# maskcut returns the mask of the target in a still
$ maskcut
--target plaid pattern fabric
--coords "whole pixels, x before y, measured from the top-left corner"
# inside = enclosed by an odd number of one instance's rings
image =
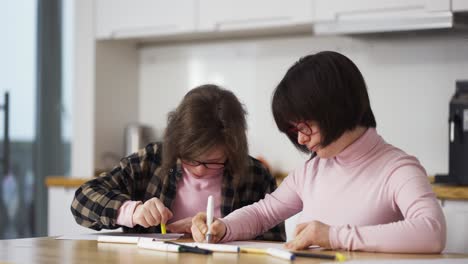
[[[117,212],[121,205],[128,200],[140,201],[144,202],[156,196],[170,209],[176,194],[177,181],[182,178],[182,168],[179,160],[167,175],[161,175],[161,143],[152,143],[139,151],[121,160],[119,165],[111,171],[87,182],[77,189],[71,208],[72,213],[77,223],[83,226],[97,230],[106,229],[114,229],[122,227],[116,224]],[[265,167],[256,159],[250,157],[249,168],[249,173],[236,181],[226,169],[223,177],[222,190],[221,214],[223,217],[235,210],[264,198],[265,194],[270,193],[276,188],[276,182]],[[256,239],[279,241],[285,241],[285,234],[284,223],[281,223]],[[133,228],[123,227],[125,232],[140,233],[160,232],[160,226],[145,228],[138,225]]]

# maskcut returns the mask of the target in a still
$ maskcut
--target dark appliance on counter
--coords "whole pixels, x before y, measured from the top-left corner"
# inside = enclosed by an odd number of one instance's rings
[[[468,185],[468,80],[456,82],[456,91],[450,102],[449,113],[449,175],[435,175],[435,183],[445,183],[459,185]]]

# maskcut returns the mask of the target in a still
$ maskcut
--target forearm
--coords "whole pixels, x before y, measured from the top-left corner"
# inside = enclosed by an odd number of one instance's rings
[[[330,228],[329,235],[331,245],[333,249],[358,250],[376,252],[413,253],[439,253],[444,249],[446,232],[445,227],[445,221],[443,217],[422,216],[414,219],[409,219],[387,224],[372,226],[364,226],[360,227],[354,226],[334,226]]]
[[[417,163],[411,160],[411,162],[405,161],[398,165],[389,179],[387,184],[387,188],[391,202],[395,209],[402,213],[403,220],[379,225],[367,226],[343,226],[330,228],[329,235],[331,246],[335,249],[357,250],[383,252],[416,253],[439,253],[444,249],[446,240],[446,227],[445,218],[441,208],[427,180],[426,174],[423,168]]]
[[[77,223],[83,226],[98,230],[103,228],[108,229],[113,229],[119,227],[116,222],[117,216],[117,211],[125,201],[130,200],[130,196],[122,193],[116,190],[107,190],[91,185],[87,185],[85,184],[76,191],[75,197],[72,203],[71,208],[72,213]]]
[[[246,240],[253,239],[269,229],[268,227],[269,225],[273,226],[276,224],[271,222],[272,219],[265,216],[262,212],[261,205],[256,203],[244,207],[235,211],[221,220],[226,224],[227,230],[226,234],[223,240],[224,242],[236,240]],[[264,201],[260,201],[261,203]]]
[[[233,212],[221,220],[226,224],[227,232],[222,241],[245,240],[252,239],[266,232],[273,227],[277,225],[285,219],[301,210],[302,204],[294,204],[294,206],[284,203],[280,197],[283,197],[281,187],[271,195],[267,194],[265,198],[256,203],[244,207]],[[295,200],[294,198],[290,200]]]

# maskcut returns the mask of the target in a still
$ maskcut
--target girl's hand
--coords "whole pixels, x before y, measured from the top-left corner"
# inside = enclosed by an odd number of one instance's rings
[[[156,226],[162,223],[166,223],[173,215],[171,211],[166,207],[164,205],[158,198],[152,198],[144,203],[137,206],[133,214],[132,219],[133,223],[147,228],[151,226]]]
[[[317,245],[324,248],[331,248],[329,237],[329,232],[330,226],[318,221],[311,221],[311,222],[300,224],[296,226],[295,235],[295,239],[285,244],[285,247],[292,250],[298,250],[305,249],[312,245]]]
[[[208,230],[206,223],[206,213],[198,213],[194,218],[193,216],[191,230],[193,238],[196,242],[205,242],[205,236]],[[211,239],[210,243],[216,243],[220,241],[224,236],[226,232],[226,226],[223,222],[216,218],[214,218],[212,223],[210,227],[211,235]]]
[[[168,225],[167,226],[166,228],[173,233],[191,233],[192,219],[192,217],[189,217],[182,219],[172,223]]]

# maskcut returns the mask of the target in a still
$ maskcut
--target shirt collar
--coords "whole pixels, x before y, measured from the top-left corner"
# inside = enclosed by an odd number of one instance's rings
[[[351,165],[359,161],[363,158],[376,146],[383,140],[377,133],[375,128],[368,128],[364,134],[348,146],[338,154],[334,159],[341,164],[347,165]]]

